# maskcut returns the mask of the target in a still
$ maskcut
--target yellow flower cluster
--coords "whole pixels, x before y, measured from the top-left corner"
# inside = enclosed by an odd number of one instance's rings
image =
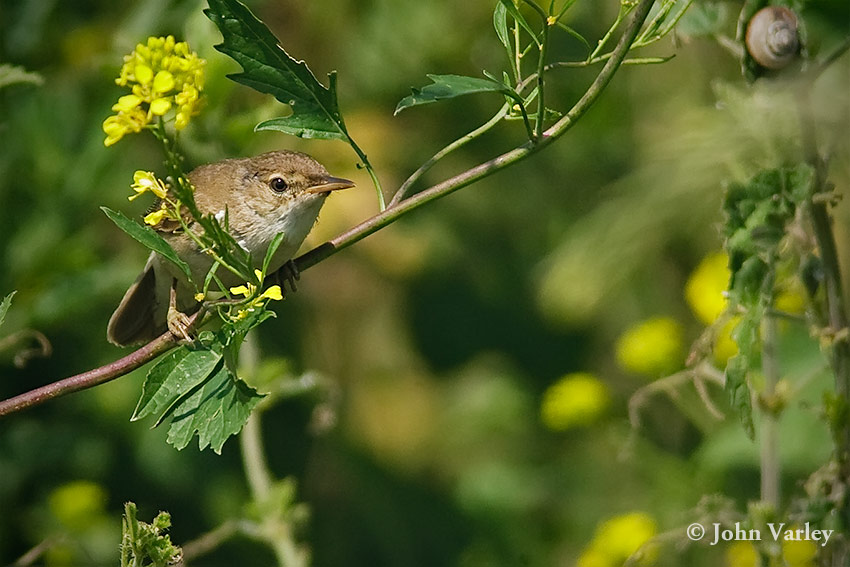
[[[626,330],[619,338],[616,345],[616,357],[618,362],[624,369],[640,374],[657,377],[676,370],[683,364],[684,352],[683,330],[680,324],[675,320],[669,317],[655,317],[641,322]]]
[[[593,375],[588,373],[572,373],[564,376],[548,388],[544,393],[541,405],[541,421],[550,429],[560,431],[574,427],[588,425],[594,421],[606,410],[610,403],[610,398],[607,386]]]
[[[646,545],[657,533],[657,527],[655,521],[648,515],[642,512],[632,512],[622,515],[613,517],[598,526],[593,539],[577,561],[577,567],[620,567],[627,560],[632,557],[633,565],[649,565],[653,563],[657,551]]]
[[[138,132],[157,116],[163,116],[176,107],[175,126],[178,130],[185,128],[192,116],[198,113],[200,105],[200,94],[203,89],[205,61],[192,52],[186,42],[176,42],[173,36],[148,38],[147,44],[138,44],[132,53],[124,57],[124,64],[116,81],[118,85],[131,87],[131,94],[122,96],[112,109],[116,114],[107,118],[102,125],[107,137],[103,143],[107,146],[117,143],[125,134]]]
[[[261,294],[252,300],[248,302],[244,309],[240,309],[235,316],[236,320],[242,319],[269,300],[283,300],[282,290],[279,285],[272,285]],[[249,281],[246,285],[242,285],[230,288],[230,293],[234,295],[241,295],[247,298],[255,294],[257,287]],[[260,270],[255,270],[255,274],[258,280],[262,282],[263,276]]]

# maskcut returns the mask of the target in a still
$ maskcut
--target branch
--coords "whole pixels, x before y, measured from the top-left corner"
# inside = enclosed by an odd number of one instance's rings
[[[121,359],[100,367],[47,385],[6,400],[0,402],[0,417],[14,412],[23,410],[57,397],[88,388],[107,382],[124,375],[145,364],[178,344],[178,340],[169,330],[159,337]],[[194,323],[198,313],[190,317],[190,324]]]
[[[293,261],[301,272],[339,251],[361,240],[395,221],[405,214],[431,201],[441,198],[528,157],[544,148],[566,133],[600,96],[622,63],[655,0],[641,0],[631,17],[617,45],[601,71],[582,97],[568,112],[543,134],[539,141],[529,142],[394,204],[384,211],[297,258]]]
[[[655,0],[642,0],[633,11],[618,43],[600,72],[579,101],[551,127],[544,132],[539,140],[531,141],[433,186],[399,202],[331,240],[293,260],[299,271],[303,271],[396,221],[402,216],[432,201],[446,196],[477,181],[493,174],[538,152],[565,134],[599,97],[608,85],[628,53]],[[57,397],[101,384],[119,377],[143,365],[177,344],[177,340],[169,331],[140,349],[110,364],[48,385],[4,401],[0,402],[0,416],[19,411]],[[196,314],[191,320],[194,324]]]

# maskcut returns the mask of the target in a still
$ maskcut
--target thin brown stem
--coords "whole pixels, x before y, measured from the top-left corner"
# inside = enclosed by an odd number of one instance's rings
[[[597,100],[613,78],[629,51],[655,0],[642,0],[634,9],[618,43],[600,72],[579,101],[552,126],[543,132],[539,140],[527,143],[433,186],[402,201],[294,260],[299,271],[303,271],[397,220],[402,216],[425,204],[448,195],[530,156],[546,147],[566,133]],[[0,402],[0,416],[24,409],[56,397],[103,383],[119,377],[141,366],[175,345],[177,340],[168,332],[129,355],[107,365]]]
[[[169,330],[137,350],[122,358],[106,365],[44,386],[6,400],[0,401],[0,416],[23,410],[42,403],[57,397],[88,388],[107,382],[124,375],[140,367],[178,344],[178,340]],[[190,323],[194,323],[199,314],[190,317]]]
[[[545,131],[537,143],[529,142],[433,186],[399,202],[331,240],[324,243],[294,260],[299,270],[303,271],[339,251],[361,240],[397,220],[405,214],[429,202],[452,193],[528,157],[544,148],[565,134],[595,102],[606,88],[625,58],[652,5],[655,0],[641,0],[610,57],[596,78],[578,102],[551,127]]]
[[[840,480],[846,486],[850,479],[850,383],[850,342],[847,337],[848,315],[837,248],[827,201],[813,197],[828,191],[827,163],[818,150],[816,127],[809,87],[811,83],[799,89],[798,99],[801,139],[805,160],[813,169],[814,177],[807,206],[821,260],[826,306],[825,314],[828,333],[834,337],[831,347],[831,363],[834,374],[835,392],[834,408],[829,420],[835,446],[835,461],[838,467]],[[845,498],[839,510],[845,524],[850,523],[850,506]],[[847,546],[843,545],[836,550],[836,558],[846,557],[849,552]]]

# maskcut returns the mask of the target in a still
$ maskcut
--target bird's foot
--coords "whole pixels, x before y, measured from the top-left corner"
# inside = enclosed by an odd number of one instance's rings
[[[177,308],[176,291],[177,282],[175,278],[172,283],[169,299],[169,306],[166,319],[168,329],[175,338],[182,342],[192,342],[192,338],[190,334],[190,330],[192,326],[192,322],[189,316],[182,312]]]
[[[294,261],[290,259],[285,263],[278,270],[272,274],[270,278],[272,285],[277,284],[280,286],[282,295],[285,297],[287,293],[287,283],[292,293],[297,292],[297,287],[296,283],[300,278],[300,272]]]

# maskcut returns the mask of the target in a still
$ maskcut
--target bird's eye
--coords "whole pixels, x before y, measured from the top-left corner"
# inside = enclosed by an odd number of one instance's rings
[[[276,176],[270,180],[269,184],[272,190],[279,193],[285,191],[288,186],[286,182],[282,177]]]

